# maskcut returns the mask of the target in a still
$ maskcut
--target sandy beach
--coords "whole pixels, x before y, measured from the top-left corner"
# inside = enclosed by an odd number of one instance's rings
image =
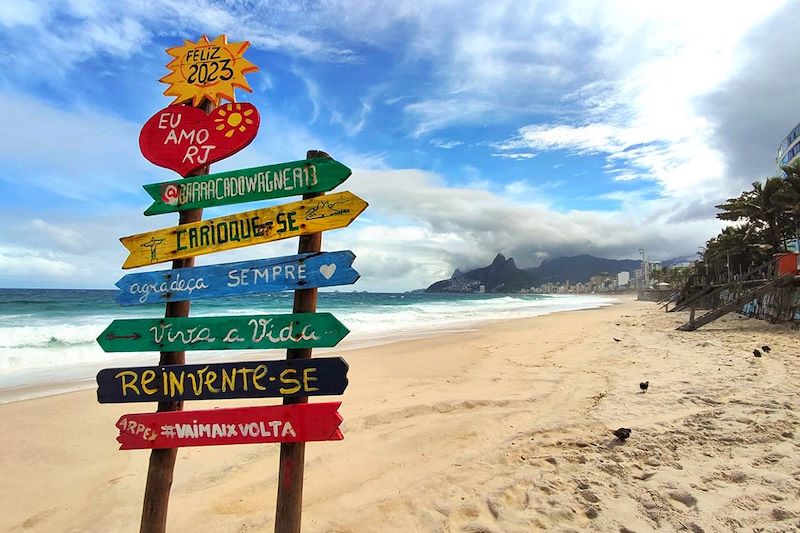
[[[612,307],[489,324],[476,330],[341,352],[350,365],[350,386],[341,398],[344,441],[307,444],[303,530],[309,532],[489,532],[550,530],[559,531],[796,531],[800,526],[800,436],[797,432],[800,384],[800,354],[797,331],[731,315],[695,332],[676,332],[686,313],[666,314],[652,303],[623,299]],[[3,435],[0,531],[137,531],[149,451],[117,451],[115,420],[123,413],[152,411],[151,404],[99,405],[92,390],[0,405],[0,431]],[[270,531],[274,517],[278,445],[242,445],[179,450],[168,523],[169,531]],[[620,426],[632,428],[631,438],[621,444],[610,433]],[[270,400],[219,402],[216,406],[275,404]],[[772,351],[757,359],[751,352],[766,343]],[[210,408],[214,402],[193,402],[186,409]],[[651,389],[641,394],[638,382],[649,379]]]

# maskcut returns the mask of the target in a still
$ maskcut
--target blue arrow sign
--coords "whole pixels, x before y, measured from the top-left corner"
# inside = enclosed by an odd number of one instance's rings
[[[350,250],[324,253],[312,253],[258,260],[161,271],[127,274],[115,284],[121,290],[116,300],[123,306],[160,303],[250,294],[353,284],[361,275],[351,266],[355,256]]]

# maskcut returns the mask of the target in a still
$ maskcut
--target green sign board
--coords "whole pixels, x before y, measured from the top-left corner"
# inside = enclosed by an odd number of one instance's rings
[[[180,180],[144,185],[144,189],[155,201],[143,214],[152,215],[206,207],[227,205],[313,193],[329,191],[345,181],[351,174],[351,170],[346,166],[330,158],[316,158],[187,178]]]
[[[229,350],[293,348],[334,347],[350,331],[330,313],[296,313],[296,314],[211,317],[186,317],[114,320],[96,339],[105,352],[211,350]]]

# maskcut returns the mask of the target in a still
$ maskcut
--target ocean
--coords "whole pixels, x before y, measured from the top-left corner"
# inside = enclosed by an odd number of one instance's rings
[[[163,317],[164,305],[119,306],[115,301],[117,290],[0,289],[0,391],[7,392],[0,401],[88,387],[97,370],[108,367],[157,364],[159,355],[152,353],[104,353],[94,339],[115,319]],[[613,303],[611,298],[588,295],[525,295],[319,292],[318,311],[332,312],[351,332],[340,346],[349,347],[383,343],[390,338],[432,335],[439,331],[462,331],[487,321],[536,316],[561,311],[601,307]],[[191,316],[214,316],[287,313],[292,312],[293,292],[278,293],[195,301],[191,306]],[[187,362],[234,361],[238,352],[187,352]],[[7,393],[22,388],[27,390],[22,397]],[[284,352],[275,351],[274,357],[283,357]]]

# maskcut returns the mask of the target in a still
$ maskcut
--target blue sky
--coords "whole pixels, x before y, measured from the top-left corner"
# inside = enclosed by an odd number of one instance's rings
[[[692,254],[719,230],[713,206],[774,171],[774,150],[800,117],[796,84],[781,72],[797,63],[798,53],[785,47],[797,17],[783,1],[713,3],[600,1],[394,2],[214,2],[162,0],[108,4],[100,1],[30,2],[19,0],[0,4],[0,20],[7,54],[0,56],[0,107],[6,126],[0,134],[0,287],[113,287],[125,254],[118,237],[175,224],[175,216],[143,217],[148,201],[141,185],[176,177],[142,159],[136,139],[146,119],[171,102],[158,79],[167,73],[165,49],[205,35],[252,42],[245,56],[261,69],[247,76],[254,92],[237,91],[237,100],[255,103],[263,119],[257,139],[242,152],[213,166],[216,171],[302,159],[307,149],[324,149],[355,171],[344,187],[369,200],[371,208],[349,228],[325,234],[325,249],[353,249],[363,278],[356,290],[406,290],[425,286],[459,268],[483,267],[500,251],[527,268],[552,257],[585,253],[614,258],[632,258],[643,247],[654,260]],[[202,257],[202,264],[294,253],[295,240]],[[207,218],[256,207],[206,209]]]

